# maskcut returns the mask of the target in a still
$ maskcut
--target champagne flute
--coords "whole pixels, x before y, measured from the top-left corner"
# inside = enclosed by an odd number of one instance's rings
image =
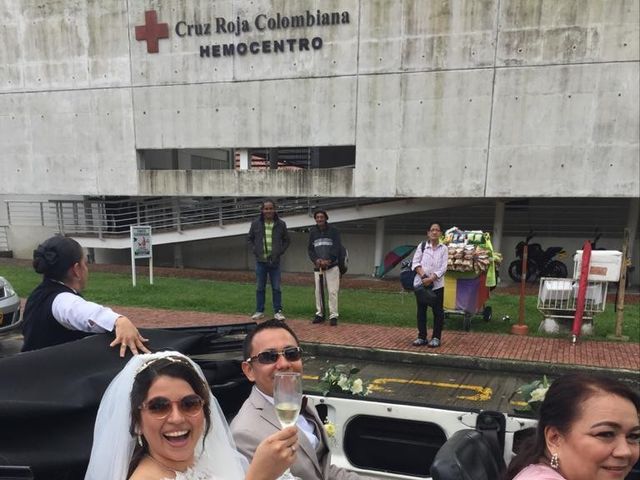
[[[283,429],[284,428],[295,425],[300,412],[302,401],[302,381],[300,372],[276,372],[274,379],[274,404],[277,416]],[[293,476],[288,468],[278,480],[296,480],[298,477]]]

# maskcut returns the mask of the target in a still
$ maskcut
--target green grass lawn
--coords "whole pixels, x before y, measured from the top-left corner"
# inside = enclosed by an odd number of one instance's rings
[[[153,286],[149,286],[147,278],[139,277],[138,287],[132,288],[130,275],[91,272],[89,286],[83,294],[87,299],[108,305],[116,305],[243,314],[252,314],[255,307],[255,289],[254,284],[168,277],[155,277]],[[340,313],[342,322],[415,327],[415,303],[412,293],[376,292],[359,289],[342,289],[340,293]],[[488,303],[493,309],[493,319],[486,323],[479,315],[472,320],[472,331],[508,333],[513,322],[518,322],[519,296],[494,293]],[[312,318],[314,311],[313,286],[294,286],[282,285],[285,315],[292,318]],[[9,279],[20,296],[26,298],[40,280],[39,276],[28,267],[2,265],[0,274]],[[598,314],[594,319],[595,330],[593,338],[602,339],[615,332],[615,315],[613,305],[609,304],[604,313]],[[623,334],[636,342],[640,337],[640,307],[636,304],[625,306]],[[526,322],[532,335],[538,335],[538,327],[543,317],[536,307],[537,296],[526,296],[525,311]],[[445,330],[463,330],[462,317],[458,315],[449,315],[445,323]],[[267,313],[270,309],[270,291],[267,291]],[[502,321],[503,316],[509,316],[511,321]]]

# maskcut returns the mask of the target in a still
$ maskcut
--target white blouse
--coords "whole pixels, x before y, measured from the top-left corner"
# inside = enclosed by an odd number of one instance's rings
[[[62,292],[57,295],[52,304],[52,313],[55,319],[63,326],[71,330],[75,330],[93,333],[103,333],[109,331],[113,331],[116,319],[121,316],[109,308],[96,303],[87,301],[83,298],[70,292]]]

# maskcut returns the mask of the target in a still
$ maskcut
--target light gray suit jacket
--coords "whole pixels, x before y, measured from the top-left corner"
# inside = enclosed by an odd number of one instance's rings
[[[258,445],[263,439],[281,429],[280,424],[276,416],[274,406],[260,394],[254,386],[250,395],[243,405],[231,424],[231,430],[238,450],[251,461]],[[295,463],[291,466],[291,472],[296,476],[304,480],[360,480],[373,478],[364,476],[330,465],[330,453],[327,446],[328,440],[320,419],[312,405],[307,405],[305,412],[307,419],[315,423],[316,435],[320,434],[320,444],[317,451],[311,445],[304,433],[299,432],[298,439],[299,446]]]

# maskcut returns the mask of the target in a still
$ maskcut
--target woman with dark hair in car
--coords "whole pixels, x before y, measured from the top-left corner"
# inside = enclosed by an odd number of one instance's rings
[[[529,444],[512,461],[505,476],[505,480],[601,480],[624,479],[638,460],[640,453],[640,398],[638,394],[622,383],[611,378],[581,374],[571,374],[560,377],[552,383],[540,408],[540,416],[535,435]]]
[[[110,346],[120,345],[120,356],[123,357],[128,347],[134,354],[148,351],[144,344],[145,340],[135,326],[128,318],[115,312],[109,308],[86,300],[80,294],[85,287],[89,276],[87,259],[80,244],[73,239],[61,236],[54,236],[39,245],[33,255],[33,269],[44,276],[42,281],[30,295],[25,305],[23,325],[24,342],[22,351],[28,351],[73,341],[94,333],[114,332],[115,338]]]

